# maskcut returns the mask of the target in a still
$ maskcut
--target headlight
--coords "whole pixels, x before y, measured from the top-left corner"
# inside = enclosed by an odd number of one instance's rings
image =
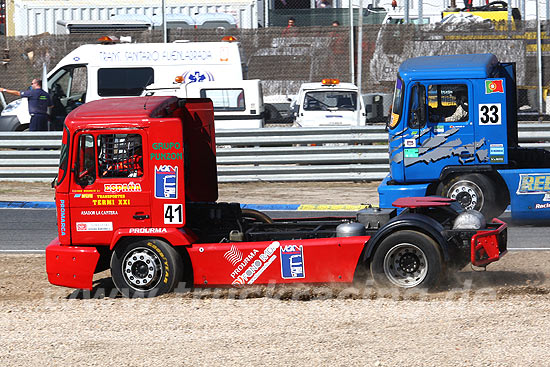
[[[18,99],[10,103],[6,106],[2,112],[10,112],[18,108],[22,101],[22,99]]]

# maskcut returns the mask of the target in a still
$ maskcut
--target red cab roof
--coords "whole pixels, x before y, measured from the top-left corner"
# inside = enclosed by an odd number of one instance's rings
[[[178,98],[167,96],[153,96],[149,97],[109,98],[85,103],[74,110],[67,116],[66,121],[67,126],[74,129],[78,128],[81,123],[85,123],[88,127],[91,123],[98,122],[105,123],[107,119],[115,124],[123,120],[126,124],[131,121],[139,122],[145,119],[166,117],[173,108],[166,108],[177,102]]]

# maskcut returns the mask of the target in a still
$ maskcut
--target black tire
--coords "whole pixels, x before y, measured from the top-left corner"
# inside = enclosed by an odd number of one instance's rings
[[[430,289],[436,286],[441,279],[444,269],[442,257],[438,244],[430,237],[422,233],[411,230],[401,230],[390,235],[383,240],[378,247],[375,252],[370,265],[371,274],[376,284],[383,287],[413,288]]]
[[[471,173],[454,177],[440,185],[437,193],[438,195],[455,199],[460,203],[463,208],[468,209],[478,210],[488,218],[492,218],[503,213],[502,205],[497,204],[496,186],[492,180],[483,174]]]
[[[113,252],[111,259],[111,275],[114,283],[118,290],[126,297],[153,297],[173,291],[177,283],[181,278],[183,269],[182,260],[177,251],[170,245],[162,240],[154,239],[144,239],[118,245]]]

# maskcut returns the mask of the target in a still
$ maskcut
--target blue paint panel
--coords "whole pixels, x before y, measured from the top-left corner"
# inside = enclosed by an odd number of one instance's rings
[[[490,78],[488,79],[473,80],[474,88],[474,100],[475,128],[476,142],[485,139],[485,146],[478,148],[488,150],[489,160],[486,164],[499,165],[508,164],[508,144],[507,127],[508,123],[507,94],[507,79]],[[501,81],[504,93],[486,93],[486,81]],[[512,125],[516,121],[510,121]]]
[[[427,183],[419,184],[397,185],[388,185],[388,181],[392,178],[388,175],[382,182],[378,187],[379,199],[379,208],[389,208],[393,207],[393,202],[399,198],[404,197],[421,197],[426,196],[426,192],[429,184]]]
[[[512,218],[518,220],[546,220],[550,219],[550,168],[545,169],[531,169],[499,170],[499,172],[505,181],[510,193]]]

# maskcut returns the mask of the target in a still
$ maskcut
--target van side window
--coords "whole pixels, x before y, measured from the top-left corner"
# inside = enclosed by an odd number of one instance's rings
[[[102,134],[97,137],[99,176],[103,178],[115,178],[138,177],[143,176],[143,162],[142,139],[140,134]]]
[[[200,94],[201,98],[207,98],[211,99],[213,103],[214,111],[245,111],[245,105],[244,90],[241,88],[236,88],[234,89],[201,89]]]
[[[140,96],[146,86],[154,82],[154,69],[149,67],[142,67],[140,68],[102,68],[98,70],[98,95],[103,97],[124,96]]]

